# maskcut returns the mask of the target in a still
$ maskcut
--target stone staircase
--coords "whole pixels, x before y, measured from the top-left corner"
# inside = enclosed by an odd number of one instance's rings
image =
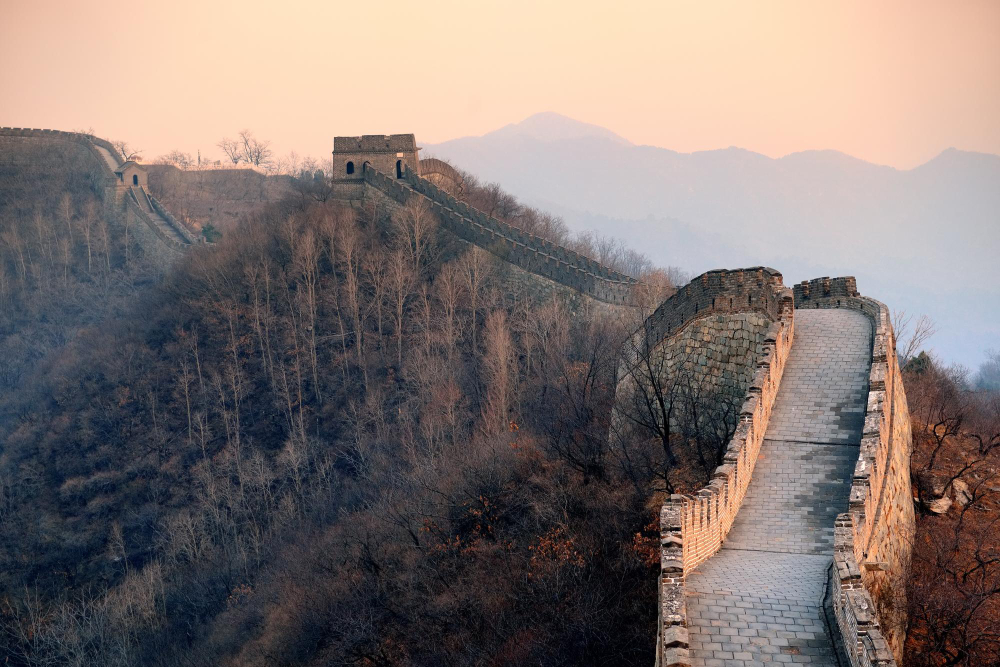
[[[142,186],[130,186],[130,195],[138,206],[141,212],[145,215],[155,228],[159,230],[164,237],[179,244],[189,244],[190,240],[186,237],[172,224],[160,214],[152,204],[149,196]]]
[[[872,323],[862,312],[846,309],[796,310],[795,336],[751,481],[737,517],[720,551],[686,575],[686,598],[691,666],[711,667],[748,666],[775,663],[837,665],[831,630],[823,608],[834,546],[834,525],[837,514],[847,510],[854,467],[858,459],[867,402],[872,343]]]

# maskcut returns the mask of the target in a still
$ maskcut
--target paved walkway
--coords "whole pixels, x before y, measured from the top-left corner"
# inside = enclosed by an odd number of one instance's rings
[[[837,665],[834,651],[823,616],[822,601],[827,573],[832,558],[835,515],[846,510],[853,469],[858,456],[866,402],[870,364],[871,324],[863,314],[850,310],[802,310],[795,310],[795,336],[762,449],[744,503],[722,549],[688,576],[686,584],[692,665],[708,667],[742,667],[772,663]]]
[[[102,146],[94,143],[94,146],[104,159],[113,172],[120,166],[119,160],[109,150]]]

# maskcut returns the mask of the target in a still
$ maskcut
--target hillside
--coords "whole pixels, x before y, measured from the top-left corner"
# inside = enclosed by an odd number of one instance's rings
[[[296,195],[245,214],[214,246],[195,246],[169,267],[141,262],[144,252],[91,187],[91,164],[66,160],[61,171],[29,154],[48,179],[19,166],[0,178],[0,289],[3,362],[0,390],[0,654],[5,665],[441,665],[649,665],[656,615],[655,524],[642,471],[629,476],[610,458],[606,436],[623,324],[600,310],[511,290],[503,264],[434,227],[419,210],[359,209]]]
[[[563,216],[571,230],[613,234],[648,255],[655,264],[677,266],[693,275],[712,268],[757,264],[780,265],[788,283],[819,276],[855,275],[874,294],[906,312],[929,314],[939,325],[933,346],[944,359],[976,367],[1000,331],[1000,310],[985,305],[1000,303],[1000,263],[994,261],[1000,238],[1000,156],[948,150],[926,164],[907,171],[871,164],[834,151],[806,151],[775,159],[738,148],[684,154],[662,148],[632,145],[609,132],[553,114],[545,114],[485,135],[425,146],[424,154],[453,161],[488,181],[495,181],[525,201]]]

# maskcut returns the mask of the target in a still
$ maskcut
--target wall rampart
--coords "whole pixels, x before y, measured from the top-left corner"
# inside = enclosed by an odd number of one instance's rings
[[[112,145],[105,140],[82,133],[42,129],[2,127],[0,131],[0,136],[51,139],[70,141],[85,146],[100,165],[100,173],[108,180],[108,185],[113,187],[117,181],[103,157],[95,147],[95,143],[107,147],[115,155],[116,151]]]
[[[783,287],[780,274],[773,269],[758,268],[733,271],[713,271],[698,277],[657,309],[644,326],[645,345],[650,349],[665,339],[684,336],[685,330],[706,320],[732,321],[736,312],[755,313],[764,321],[770,322],[742,405],[736,430],[725,451],[722,465],[717,467],[708,485],[693,494],[675,494],[662,506],[660,514],[661,560],[657,638],[657,666],[690,665],[684,580],[686,573],[717,552],[731,529],[748,488],[770,417],[794,335],[794,310],[791,290]],[[659,341],[650,336],[661,336]]]
[[[112,170],[101,153],[96,149],[98,145],[106,149],[116,156],[118,152],[111,143],[103,139],[82,133],[43,129],[21,128],[5,128],[0,128],[0,136],[7,136],[27,138],[44,138],[71,141],[86,147],[99,164],[99,171],[107,181],[106,192],[122,192]],[[156,226],[146,213],[131,197],[126,195],[121,198],[128,213],[138,216],[152,231],[155,237],[172,249],[182,249],[186,246],[166,237]],[[150,197],[150,205],[172,225],[190,244],[195,242],[193,235],[161,206]]]
[[[144,225],[155,237],[158,241],[173,251],[182,251],[190,247],[186,244],[182,244],[166,236],[163,231],[156,226],[134,198],[134,195],[130,193],[123,198],[125,211],[125,215],[130,215],[142,221]]]
[[[893,665],[901,662],[906,630],[906,581],[909,575],[915,524],[909,465],[912,448],[909,413],[895,349],[895,337],[888,308],[881,302],[859,295],[854,277],[816,279],[796,285],[794,289],[795,308],[852,308],[863,312],[872,322],[874,331],[867,407],[858,461],[853,474],[848,512],[838,515],[835,528],[834,566],[831,572],[831,603],[846,654],[852,665]]]
[[[632,288],[638,283],[635,279],[602,266],[590,259],[490,217],[460,201],[410,170],[405,171],[404,180],[392,178],[368,165],[364,170],[365,182],[400,204],[405,204],[411,197],[418,196],[429,200],[431,210],[438,218],[444,228],[467,241],[522,269],[557,282],[601,301],[612,304],[626,304],[630,302]]]
[[[147,192],[143,191],[148,199],[153,210],[166,220],[190,245],[199,241],[189,229],[166,210],[157,199]]]
[[[773,320],[778,320],[783,307],[791,308],[791,300],[783,286],[781,273],[769,267],[753,267],[742,269],[709,271],[695,278],[662,303],[646,321],[644,326],[648,349],[675,333],[683,326],[697,317],[712,313],[725,313],[755,311],[763,313]]]
[[[447,190],[454,195],[461,195],[464,189],[464,179],[460,173],[447,162],[434,158],[426,158],[420,160],[420,176],[425,179],[440,187],[442,183],[447,185]]]

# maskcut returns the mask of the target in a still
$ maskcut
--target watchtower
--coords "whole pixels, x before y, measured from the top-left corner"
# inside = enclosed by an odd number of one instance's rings
[[[419,156],[414,134],[397,134],[395,135],[366,135],[358,137],[335,137],[332,166],[334,189],[353,190],[350,186],[363,183],[363,168],[366,163],[388,176],[402,178],[407,168],[419,174]]]
[[[118,185],[126,187],[139,186],[148,189],[147,178],[147,173],[145,169],[135,161],[129,160],[124,163],[117,168],[114,173],[118,180]]]

